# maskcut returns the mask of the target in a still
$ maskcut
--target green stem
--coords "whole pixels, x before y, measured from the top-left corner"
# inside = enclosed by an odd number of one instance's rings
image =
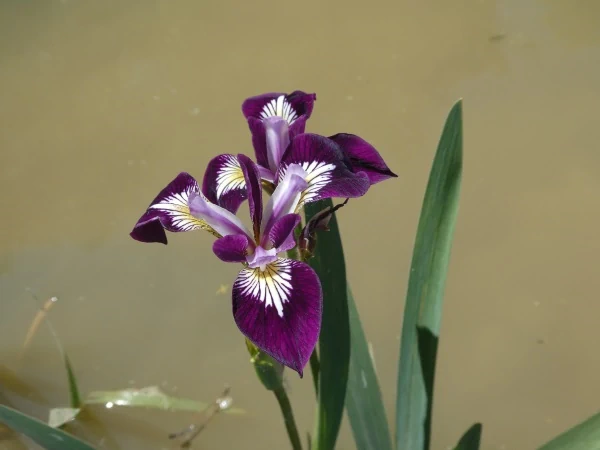
[[[278,387],[273,391],[279,404],[284,420],[286,428],[293,450],[302,450],[302,446],[296,425],[290,401],[284,388],[282,387]]]
[[[320,364],[316,348],[312,352],[310,359],[310,365],[313,381],[315,392],[318,398],[319,390],[319,380]]]

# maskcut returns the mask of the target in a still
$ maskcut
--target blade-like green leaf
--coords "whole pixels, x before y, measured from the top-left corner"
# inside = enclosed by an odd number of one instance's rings
[[[481,423],[475,423],[466,431],[459,441],[457,445],[453,450],[479,450],[480,446],[482,427]]]
[[[76,409],[81,408],[81,398],[79,392],[75,375],[69,359],[67,355],[63,349],[64,362],[67,373],[68,383],[69,387],[71,408]]]
[[[597,413],[583,422],[570,429],[539,448],[539,450],[600,450],[600,413]]]
[[[308,261],[320,278],[323,291],[323,313],[319,347],[320,364],[318,405],[316,430],[313,436],[312,450],[330,450],[334,448],[343,415],[350,356],[350,336],[345,264],[342,246],[335,214],[333,214],[329,223],[329,232],[319,233],[314,257]],[[311,217],[324,209],[333,205],[331,199],[309,204],[305,208],[307,222]]]
[[[14,430],[28,437],[41,446],[48,450],[94,450],[92,446],[59,429],[53,428],[38,420],[17,411],[4,405],[0,405],[0,421]]]
[[[357,450],[392,450],[392,444],[378,380],[367,342],[350,288],[348,286],[348,302],[351,338],[351,352],[346,401],[346,409],[350,422]]]
[[[173,411],[193,411],[200,412],[205,410],[210,405],[205,403],[195,401],[190,399],[173,397],[167,395],[158,386],[151,386],[138,389],[127,389],[115,391],[95,391],[90,393],[84,401],[84,405],[92,405],[96,404],[103,405],[109,408],[116,406],[141,407]],[[223,412],[237,414],[245,412],[237,408],[228,408]]]
[[[428,450],[430,433],[433,386],[437,345],[441,317],[443,293],[450,255],[451,243],[457,214],[462,166],[462,106],[459,100],[449,113],[433,163],[421,212],[413,254],[402,329],[396,404],[396,449]]]

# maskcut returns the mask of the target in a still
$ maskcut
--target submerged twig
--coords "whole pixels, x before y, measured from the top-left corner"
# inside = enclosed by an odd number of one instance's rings
[[[52,306],[57,302],[58,298],[56,297],[50,297],[41,307],[35,316],[29,328],[26,336],[24,341],[20,357],[22,358],[29,347],[38,330],[40,326],[43,322]],[[55,338],[57,338],[56,334],[53,329],[51,325],[50,326],[51,331]],[[32,296],[39,305],[39,301],[33,292]]]
[[[213,403],[204,410],[198,414],[199,418],[199,423],[193,423],[178,432],[169,434],[169,439],[178,439],[183,437],[187,437],[181,444],[180,448],[190,448],[192,441],[205,429],[208,424],[219,412],[224,411],[230,408],[234,400],[229,395],[231,387],[227,386],[219,397],[217,397]]]

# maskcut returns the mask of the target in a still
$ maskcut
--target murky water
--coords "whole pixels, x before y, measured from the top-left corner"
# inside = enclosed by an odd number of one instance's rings
[[[593,1],[441,1],[323,2],[312,0],[300,3],[159,1],[101,2],[6,0],[0,4],[0,196],[3,214],[0,242],[0,364],[15,370],[42,394],[36,401],[2,391],[5,401],[43,418],[48,408],[69,402],[61,360],[46,328],[40,331],[24,361],[18,362],[20,347],[36,309],[32,291],[42,300],[55,295],[61,299],[49,314],[73,362],[83,391],[161,385],[166,392],[209,402],[229,383],[237,405],[249,413],[218,417],[196,442],[199,449],[288,448],[275,400],[260,388],[231,315],[230,288],[238,267],[218,262],[211,253],[212,238],[206,233],[172,236],[169,247],[138,244],[127,234],[154,194],[182,169],[200,178],[209,159],[218,152],[251,152],[250,136],[239,108],[244,98],[267,91],[301,89],[317,92],[318,100],[308,130],[321,133],[354,132],[374,143],[401,178],[384,183],[340,213],[351,281],[375,355],[390,419],[393,415],[399,330],[415,228],[429,166],[446,112],[457,97],[464,97],[466,154],[463,193],[443,321],[434,423],[433,448],[446,450],[473,421],[484,421],[484,450],[531,448],[600,409],[597,379],[600,363],[597,350],[600,279],[597,274],[600,167],[598,114],[600,67],[600,3]],[[189,414],[95,409],[96,425],[77,431],[106,449],[172,449],[166,435],[187,423]],[[311,381],[287,374],[300,428],[312,430],[313,413]],[[353,448],[349,427],[344,425],[338,449]],[[3,440],[5,448],[26,448]]]

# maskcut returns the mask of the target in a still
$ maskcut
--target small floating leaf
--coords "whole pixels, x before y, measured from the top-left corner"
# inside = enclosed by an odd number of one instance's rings
[[[103,405],[107,408],[111,408],[116,406],[139,407],[149,408],[173,411],[188,411],[197,412],[204,411],[209,405],[209,404],[189,399],[173,397],[166,394],[157,386],[151,386],[138,389],[133,388],[113,391],[95,391],[90,393],[83,404],[88,405]],[[240,414],[245,412],[238,408],[229,408],[223,411],[227,413]]]

